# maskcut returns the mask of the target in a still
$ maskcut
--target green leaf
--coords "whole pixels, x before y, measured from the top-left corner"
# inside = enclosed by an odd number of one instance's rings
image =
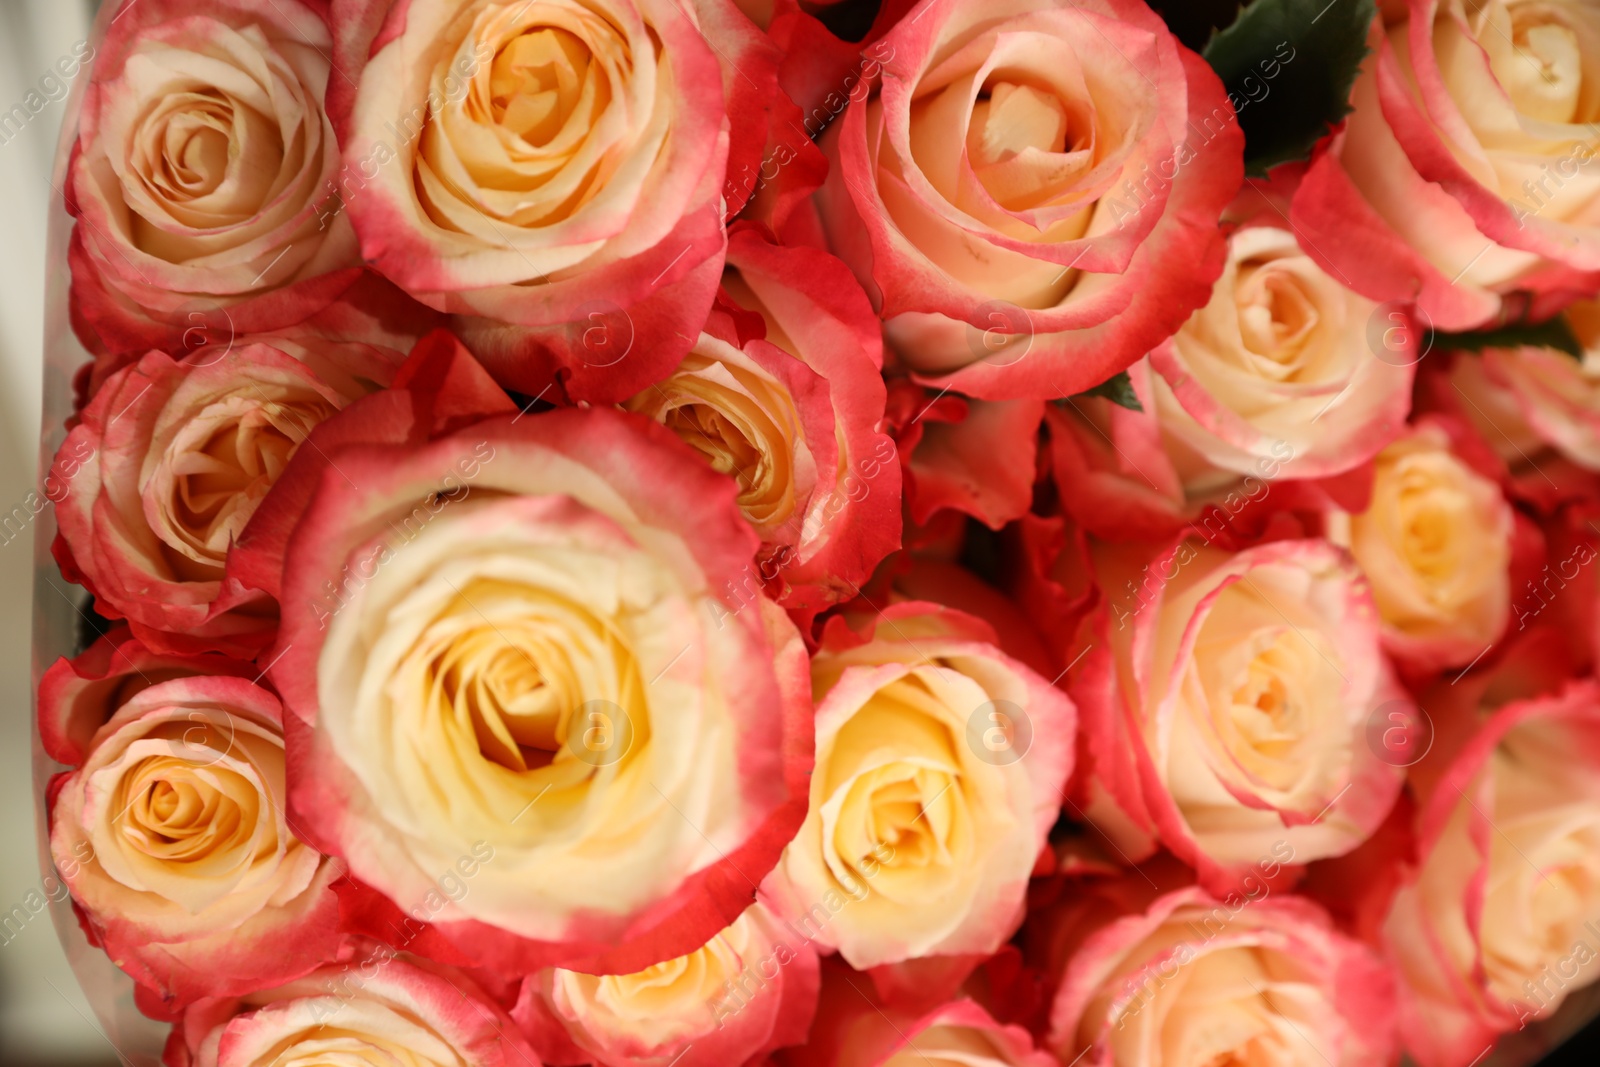
[[[1248,175],[1260,177],[1277,164],[1309,158],[1313,145],[1350,111],[1349,97],[1361,64],[1367,53],[1366,37],[1376,12],[1376,0],[1253,0],[1229,27],[1215,34],[1202,53],[1225,84],[1246,136],[1245,164]]]
[[[1530,346],[1554,349],[1579,360],[1583,359],[1583,347],[1564,316],[1560,315],[1540,323],[1519,322],[1489,330],[1458,333],[1430,332],[1424,352],[1436,346],[1443,350],[1478,352],[1488,349]]]
[[[1077,395],[1079,397],[1101,397],[1125,408],[1135,411],[1143,411],[1142,405],[1134,389],[1127,371],[1121,371],[1099,384]]]

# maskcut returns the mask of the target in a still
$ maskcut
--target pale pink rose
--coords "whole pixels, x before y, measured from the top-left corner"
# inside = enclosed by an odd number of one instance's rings
[[[1585,680],[1569,682],[1558,692],[1506,704],[1452,753],[1444,747],[1415,769],[1421,801],[1418,822],[1420,865],[1408,872],[1383,925],[1383,940],[1400,976],[1402,1032],[1408,1052],[1422,1067],[1464,1067],[1480,1059],[1499,1035],[1546,1016],[1599,974],[1600,936],[1595,922],[1600,902],[1600,688]],[[1464,705],[1458,734],[1473,730],[1480,708]]]
[[[775,59],[757,30],[731,3],[609,0],[590,6],[520,0],[339,0],[335,59],[357,87],[340,86],[330,106],[345,150],[336,193],[354,222],[366,261],[431,307],[458,315],[464,338],[501,383],[528,393],[601,402],[619,402],[668,372],[690,347],[714,298],[725,245],[722,196],[730,148],[766,140],[760,85],[775,91]],[[733,69],[722,70],[718,47]]]
[[[1385,6],[1369,37],[1370,53],[1352,93],[1353,112],[1343,129],[1318,148],[1289,214],[1311,253],[1341,282],[1378,301],[1415,302],[1426,323],[1447,330],[1468,330],[1498,318],[1516,319],[1531,308],[1540,318],[1600,284],[1600,170],[1595,161],[1593,72],[1600,59],[1600,11],[1580,0],[1525,4],[1510,0],[1414,0]]]
[[[1022,918],[1029,874],[1060,809],[1062,789],[1071,771],[1076,725],[1073,704],[1044,677],[998,649],[993,629],[971,616],[923,602],[902,602],[877,613],[832,619],[811,662],[816,708],[816,766],[810,782],[810,811],[768,884],[779,911],[824,947],[836,948],[853,967],[866,968],[932,955],[992,953],[1015,931]]]
[[[259,537],[241,550],[283,606],[278,645],[263,656],[291,714],[290,807],[311,840],[349,862],[352,873],[483,966],[517,978],[547,965],[627,973],[693,950],[739,916],[803,816],[810,743],[809,690],[800,635],[771,601],[728,593],[747,574],[759,541],[736,507],[736,485],[660,425],[608,407],[522,413],[450,335],[441,332],[423,340],[389,390],[364,398],[318,428],[262,511]],[[460,899],[438,900],[437,879],[478,846],[493,850]]]
[[[1205,302],[1223,260],[1219,217],[1241,182],[1241,132],[1219,80],[1200,58],[1186,50],[1142,0],[1008,0],[1004,3],[926,0],[881,39],[869,91],[858,93],[821,141],[832,165],[818,200],[830,244],[863,281],[901,362],[928,383],[986,399],[1062,397],[1087,389],[1137,360]]]
[[[1388,334],[1399,339],[1394,350],[1372,343],[1377,304],[1345,287],[1304,252],[1291,231],[1260,224],[1240,230],[1230,238],[1228,260],[1209,303],[1150,354],[1156,410],[1166,448],[1185,468],[1185,488],[1233,475],[1258,474],[1263,461],[1272,463],[1277,478],[1321,478],[1361,466],[1404,429],[1416,362],[1422,358],[1421,333],[1406,321]]]
[[[339,149],[324,109],[333,40],[323,4],[292,0],[225,0],[200,6],[180,0],[129,0],[109,23],[84,98],[70,172],[67,205],[76,218],[70,252],[73,323],[88,349],[105,355],[185,348],[184,335],[198,326],[248,333],[280,329],[298,323],[336,298],[360,276],[359,252],[349,222],[331,216],[327,186],[339,167]]]
[[[740,596],[747,600],[763,588],[786,608],[816,610],[856,595],[880,561],[900,544],[900,464],[893,440],[879,431],[885,402],[878,323],[853,277],[839,261],[815,249],[781,247],[763,239],[753,227],[741,226],[732,233],[722,299],[689,354],[668,376],[626,401],[624,407],[665,425],[739,485],[739,508],[763,540],[759,559]]]
[[[818,980],[817,952],[759,901],[697,950],[630,974],[593,975],[559,969],[545,970],[524,980],[515,1015],[544,1063],[557,1067],[596,1063],[611,1067],[649,1067],[669,1063],[687,1067],[732,1067],[757,1061],[767,1051],[804,1042],[816,1007]]]
[[[1118,915],[1114,910],[1079,916],[1071,906],[1030,916],[1030,937],[1046,947],[1043,962],[1056,983],[1046,1042],[1060,1062],[1100,1067],[1202,1067],[1229,1062],[1307,1067],[1380,1067],[1398,1062],[1393,977],[1370,949],[1338,932],[1323,911],[1304,899],[1273,894],[1259,879],[1247,893],[1221,900],[1192,887],[1169,892]],[[1138,901],[1147,885],[1141,880],[1129,898]]]
[[[194,675],[155,682],[128,697],[93,735],[83,765],[51,785],[50,851],[94,939],[122,969],[155,994],[169,1011],[205,997],[241,994],[304,974],[335,955],[339,941],[339,907],[330,885],[344,867],[297,839],[286,815],[285,754],[281,705],[273,695],[243,677]]]
[[[231,346],[218,353],[206,347],[178,361],[155,350],[107,379],[61,447],[52,474],[64,488],[56,509],[60,532],[53,548],[66,576],[89,587],[103,616],[127,619],[135,635],[156,651],[195,652],[218,649],[249,657],[271,640],[277,609],[261,591],[249,588],[231,566],[232,548],[291,457],[316,425],[356,398],[390,382],[402,354],[377,346],[275,336],[268,340]]]
[[[475,1067],[541,1067],[540,1062],[500,1003],[465,973],[375,946],[358,944],[342,963],[325,967],[296,980],[240,997],[203,1001],[186,1010],[170,1035],[163,1059],[165,1067],[272,1067],[292,1063],[471,1065]]]
[[[1384,644],[1400,662],[1425,670],[1466,665],[1489,648],[1505,629],[1510,614],[1513,511],[1496,481],[1482,475],[1452,450],[1450,437],[1439,422],[1428,419],[1385,448],[1376,458],[1370,502],[1357,514],[1335,513],[1328,517],[1328,537],[1348,547],[1365,576],[1382,620]]]
[[[1298,865],[1350,851],[1375,830],[1393,804],[1404,775],[1366,743],[1368,718],[1388,705],[1413,707],[1381,651],[1378,610],[1350,556],[1324,540],[1275,541],[1232,553],[1190,537],[1157,549],[1092,541],[1088,558],[1102,599],[1072,641],[1085,651],[1069,676],[1069,688],[1081,711],[1092,765],[1083,785],[1087,816],[1136,861],[1153,852],[1158,842],[1198,871],[1202,884],[1221,894],[1280,842],[1290,854],[1279,861]]]

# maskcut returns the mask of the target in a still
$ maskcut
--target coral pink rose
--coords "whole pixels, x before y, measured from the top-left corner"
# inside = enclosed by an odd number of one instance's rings
[[[1048,929],[1073,916],[1071,907],[1030,917],[1030,935],[1048,947],[1047,964],[1059,978],[1049,1016],[1048,1045],[1061,1062],[1104,1067],[1199,1067],[1228,1062],[1335,1067],[1377,1067],[1397,1063],[1393,977],[1369,948],[1337,932],[1325,913],[1304,899],[1271,895],[1263,882],[1249,895],[1225,902],[1192,887],[1163,894],[1141,911]]]
[[[1061,805],[1061,791],[1071,771],[1077,717],[1070,701],[1045,678],[998,649],[992,628],[973,617],[928,603],[904,602],[851,621],[865,629],[858,636],[842,618],[831,621],[811,665],[816,709],[816,767],[810,783],[810,811],[769,883],[781,912],[859,969],[931,955],[993,953],[1021,923],[1027,880]]]
[[[40,738],[45,752],[54,760],[72,767],[82,764],[95,734],[129,699],[143,689],[160,682],[197,675],[227,675],[256,679],[261,672],[255,665],[218,654],[177,655],[153,651],[131,636],[126,626],[118,625],[94,642],[88,649],[72,659],[60,658],[48,668],[40,680],[37,703]]]
[[[1600,901],[1600,690],[1586,680],[1572,682],[1555,694],[1515,701],[1502,707],[1452,755],[1444,746],[1416,769],[1422,797],[1418,821],[1420,865],[1408,872],[1383,925],[1383,939],[1401,978],[1401,1016],[1407,1051],[1424,1067],[1465,1067],[1481,1058],[1498,1035],[1550,1014],[1573,992],[1595,980],[1600,937],[1594,921]],[[1456,734],[1474,727],[1477,708],[1463,707]],[[1439,717],[1442,742],[1453,723]]]
[[[1271,226],[1251,226],[1230,237],[1228,261],[1208,304],[1151,353],[1156,407],[1165,445],[1183,473],[1186,486],[1213,484],[1237,475],[1258,474],[1263,461],[1274,462],[1276,477],[1319,478],[1344,472],[1367,461],[1405,426],[1416,362],[1422,357],[1420,333],[1403,316],[1397,328],[1381,321],[1397,348],[1375,346],[1369,334],[1378,305],[1344,287],[1306,255],[1290,231]]]
[[[878,323],[853,277],[835,258],[814,249],[778,247],[745,226],[731,236],[725,283],[727,304],[714,312],[692,350],[669,376],[625,402],[624,407],[663,424],[740,484],[739,508],[763,540],[756,571],[738,595],[747,600],[763,587],[787,609],[820,608],[855,595],[880,561],[900,544],[900,467],[893,440],[877,430],[885,415]]]
[[[1438,422],[1428,421],[1413,428],[1378,455],[1369,507],[1355,515],[1336,513],[1329,518],[1329,537],[1348,548],[1365,575],[1383,623],[1384,643],[1398,661],[1426,670],[1466,665],[1487,650],[1505,629],[1510,615],[1513,511],[1496,482],[1480,474],[1452,451],[1449,435]]]
[[[775,62],[757,29],[729,3],[611,0],[590,6],[522,0],[343,0],[335,5],[340,34],[334,57],[359,87],[341,87],[330,109],[341,132],[345,162],[337,187],[369,263],[429,306],[459,315],[462,334],[500,382],[528,393],[604,402],[620,401],[667,373],[690,347],[714,298],[724,250],[722,194],[732,135],[739,145],[765,142],[762,86],[775,95]],[[736,69],[719,68],[718,43]]]
[[[270,693],[242,677],[194,675],[156,682],[132,694],[94,735],[82,766],[52,784],[50,850],[94,938],[115,962],[172,1009],[204,997],[240,994],[300,976],[334,956],[339,942],[338,901],[328,887],[344,867],[297,839],[285,814],[285,756],[281,705]]]
[[[886,323],[887,338],[903,363],[928,382],[987,399],[1061,397],[1085,390],[1137,360],[1206,301],[1224,254],[1217,220],[1241,183],[1241,133],[1219,80],[1199,57],[1187,51],[1141,0],[1011,0],[999,5],[962,0],[927,0],[883,37],[883,66],[875,90],[855,97],[821,142],[833,165],[818,199],[830,243],[858,274]]]
[[[735,484],[662,427],[609,407],[522,414],[450,336],[426,338],[397,377],[397,388],[366,398],[320,428],[282,481],[246,554],[265,583],[274,569],[284,617],[270,672],[291,710],[290,806],[319,846],[348,860],[354,875],[439,931],[480,965],[518,976],[548,966],[630,972],[698,947],[742,913],[801,818],[810,752],[809,695],[799,634],[772,602],[724,593],[748,573],[758,541],[737,508]],[[478,848],[493,850],[460,900],[438,900],[437,879]]]
[[[60,529],[54,550],[65,574],[89,587],[103,616],[127,619],[136,637],[157,651],[194,652],[216,649],[250,656],[270,641],[276,622],[276,608],[262,592],[245,586],[230,565],[232,547],[288,461],[315,426],[354,399],[388,383],[400,361],[400,353],[377,346],[274,337],[271,343],[250,343],[215,352],[206,347],[179,361],[155,351],[107,379],[63,444],[52,473],[65,488],[56,510]]]
[[[1320,147],[1293,201],[1291,216],[1313,255],[1341,282],[1377,300],[1415,302],[1426,321],[1443,330],[1467,330],[1499,318],[1515,318],[1530,307],[1540,318],[1600,284],[1600,172],[1594,168],[1594,70],[1600,58],[1600,11],[1580,0],[1539,3],[1414,0],[1384,6],[1387,15],[1372,27],[1373,50],[1352,93],[1353,112],[1344,129]]]
[[[339,168],[339,150],[323,107],[333,39],[325,20],[325,5],[301,0],[224,0],[201,7],[179,0],[128,0],[109,23],[85,94],[71,166],[67,204],[76,218],[70,252],[73,321],[86,346],[97,353],[141,353],[154,347],[177,353],[196,327],[246,333],[285,328],[327,305],[360,276],[358,249],[349,222],[330,217],[328,184]]]
[[[1280,862],[1299,864],[1348,852],[1373,832],[1393,803],[1402,782],[1402,770],[1383,761],[1365,740],[1368,718],[1393,702],[1398,709],[1412,707],[1384,658],[1371,594],[1347,554],[1323,540],[1277,541],[1233,553],[1188,538],[1153,553],[1136,546],[1093,543],[1092,569],[1103,599],[1076,640],[1089,648],[1070,675],[1069,688],[1081,711],[1092,763],[1087,814],[1135,860],[1152,852],[1157,840],[1198,871],[1202,884],[1223,893],[1281,841],[1290,851]]]
[[[186,1011],[170,1035],[163,1060],[165,1067],[270,1067],[290,1063],[473,1065],[477,1067],[541,1067],[540,1062],[500,1004],[464,973],[372,946],[359,946],[359,954],[293,981],[238,998],[202,1001]]]
[[[804,1042],[817,1004],[818,962],[815,950],[758,901],[699,949],[635,973],[597,976],[553,968],[526,979],[515,1014],[544,1063],[557,1067],[594,1063],[610,1067],[649,1067],[669,1063],[685,1067],[732,1067],[757,1061],[765,1052]]]

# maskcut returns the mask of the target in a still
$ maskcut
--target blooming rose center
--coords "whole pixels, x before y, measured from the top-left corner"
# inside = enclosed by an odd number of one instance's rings
[[[1593,111],[1594,101],[1584,101],[1585,77],[1583,48],[1577,27],[1567,23],[1568,18],[1581,19],[1589,13],[1591,23],[1597,22],[1581,3],[1566,8],[1541,2],[1490,4],[1477,35],[1482,40],[1487,33],[1508,39],[1511,47],[1490,47],[1491,68],[1519,112],[1534,120],[1556,123],[1584,122],[1581,110]]]
[[[1320,316],[1316,302],[1296,273],[1276,267],[1271,262],[1259,266],[1241,265],[1236,291],[1240,336],[1246,348],[1267,361],[1262,373],[1277,380],[1297,378],[1304,367],[1303,356],[1307,340],[1319,324]]]
[[[544,28],[513,38],[494,59],[490,79],[493,119],[531,145],[545,145],[555,138],[582,103],[588,111],[604,108],[610,93],[604,81],[596,78],[591,70],[589,49],[580,38],[561,28]]]
[[[252,216],[274,184],[286,154],[279,124],[208,85],[165,97],[148,114],[136,138],[130,163],[145,192],[187,225],[208,229],[238,223]],[[163,236],[137,216],[132,221],[140,229],[141,245],[161,255]]]
[[[205,407],[177,430],[143,489],[162,521],[152,525],[158,537],[177,554],[174,565],[186,578],[201,579],[216,577],[230,548],[301,443],[315,426],[334,413],[335,406],[312,390],[276,390],[270,385],[252,383],[249,394],[223,397]]]

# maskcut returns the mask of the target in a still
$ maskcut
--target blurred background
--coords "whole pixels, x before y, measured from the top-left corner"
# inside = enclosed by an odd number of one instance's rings
[[[47,208],[51,195],[51,165],[69,89],[50,68],[86,36],[95,5],[91,0],[0,0],[0,202],[9,206],[0,225],[0,514],[7,513],[33,488],[38,474]],[[120,1058],[103,1035],[73,975],[47,911],[29,912],[30,903],[41,899],[31,765],[30,706],[30,614],[33,525],[15,535],[7,528],[0,540],[0,744],[0,924],[0,1063],[10,1067],[56,1067],[116,1065]]]

